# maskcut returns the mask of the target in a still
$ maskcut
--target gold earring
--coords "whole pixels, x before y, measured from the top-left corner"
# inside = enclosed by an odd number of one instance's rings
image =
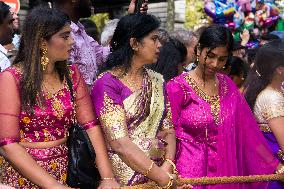
[[[47,56],[46,57],[47,53],[47,49],[46,45],[42,45],[41,50],[41,58],[40,62],[41,62],[43,72],[45,69],[46,71],[47,64],[48,66],[49,60]]]

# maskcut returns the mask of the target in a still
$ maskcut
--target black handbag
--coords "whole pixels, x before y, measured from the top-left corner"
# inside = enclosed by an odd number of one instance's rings
[[[95,161],[96,155],[93,146],[87,133],[76,121],[75,114],[75,107],[74,112],[73,124],[69,130],[69,135],[67,141],[68,153],[68,157],[67,178],[66,183],[71,187],[83,189],[93,189],[98,187],[100,183],[101,177],[99,172],[96,166]],[[74,94],[71,80],[67,78],[67,82],[70,92],[73,106],[75,102],[74,99]]]

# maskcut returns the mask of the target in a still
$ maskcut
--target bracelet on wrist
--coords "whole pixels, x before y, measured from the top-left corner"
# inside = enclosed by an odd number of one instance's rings
[[[165,162],[166,161],[171,164],[171,165],[173,168],[173,173],[176,174],[178,173],[176,167],[175,163],[170,159],[169,158],[165,158]]]
[[[167,173],[170,179],[167,185],[163,187],[157,185],[158,189],[170,189],[173,185],[174,180],[173,176],[169,173]]]
[[[102,180],[101,181],[111,180],[115,180],[115,178],[113,177],[104,177],[100,179]]]
[[[146,178],[152,169],[154,164],[153,160],[152,162],[148,169],[144,175]]]

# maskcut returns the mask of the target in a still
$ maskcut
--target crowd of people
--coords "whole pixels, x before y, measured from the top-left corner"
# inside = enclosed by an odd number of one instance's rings
[[[284,174],[284,41],[272,34],[263,35],[260,40],[260,47],[251,49],[245,48],[251,35],[245,29],[239,41],[234,41],[232,33],[229,29],[221,25],[204,26],[195,31],[180,29],[172,33],[160,27],[160,22],[156,17],[147,13],[147,0],[142,6],[140,12],[134,14],[135,0],[130,1],[128,14],[119,19],[111,20],[104,29],[100,42],[93,23],[84,18],[91,17],[91,3],[87,0],[53,0],[52,6],[39,6],[30,11],[19,34],[18,18],[4,2],[0,2],[0,187],[57,189],[70,188],[66,182],[68,159],[68,147],[66,143],[69,129],[75,120],[81,125],[88,135],[96,154],[95,164],[102,177],[98,189],[116,189],[125,186],[134,186],[152,181],[156,183],[157,188],[168,189],[177,189],[177,178],[189,178],[278,174]],[[204,185],[183,185],[179,188],[216,189],[280,189],[284,187],[284,183],[279,181]]]

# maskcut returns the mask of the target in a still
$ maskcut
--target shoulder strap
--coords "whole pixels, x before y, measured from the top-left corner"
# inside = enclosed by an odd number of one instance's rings
[[[74,92],[73,87],[73,83],[71,77],[72,79],[72,75],[70,70],[71,68],[68,69],[69,73],[69,77],[66,77],[67,84],[71,95],[71,100],[73,104],[75,101]]]

